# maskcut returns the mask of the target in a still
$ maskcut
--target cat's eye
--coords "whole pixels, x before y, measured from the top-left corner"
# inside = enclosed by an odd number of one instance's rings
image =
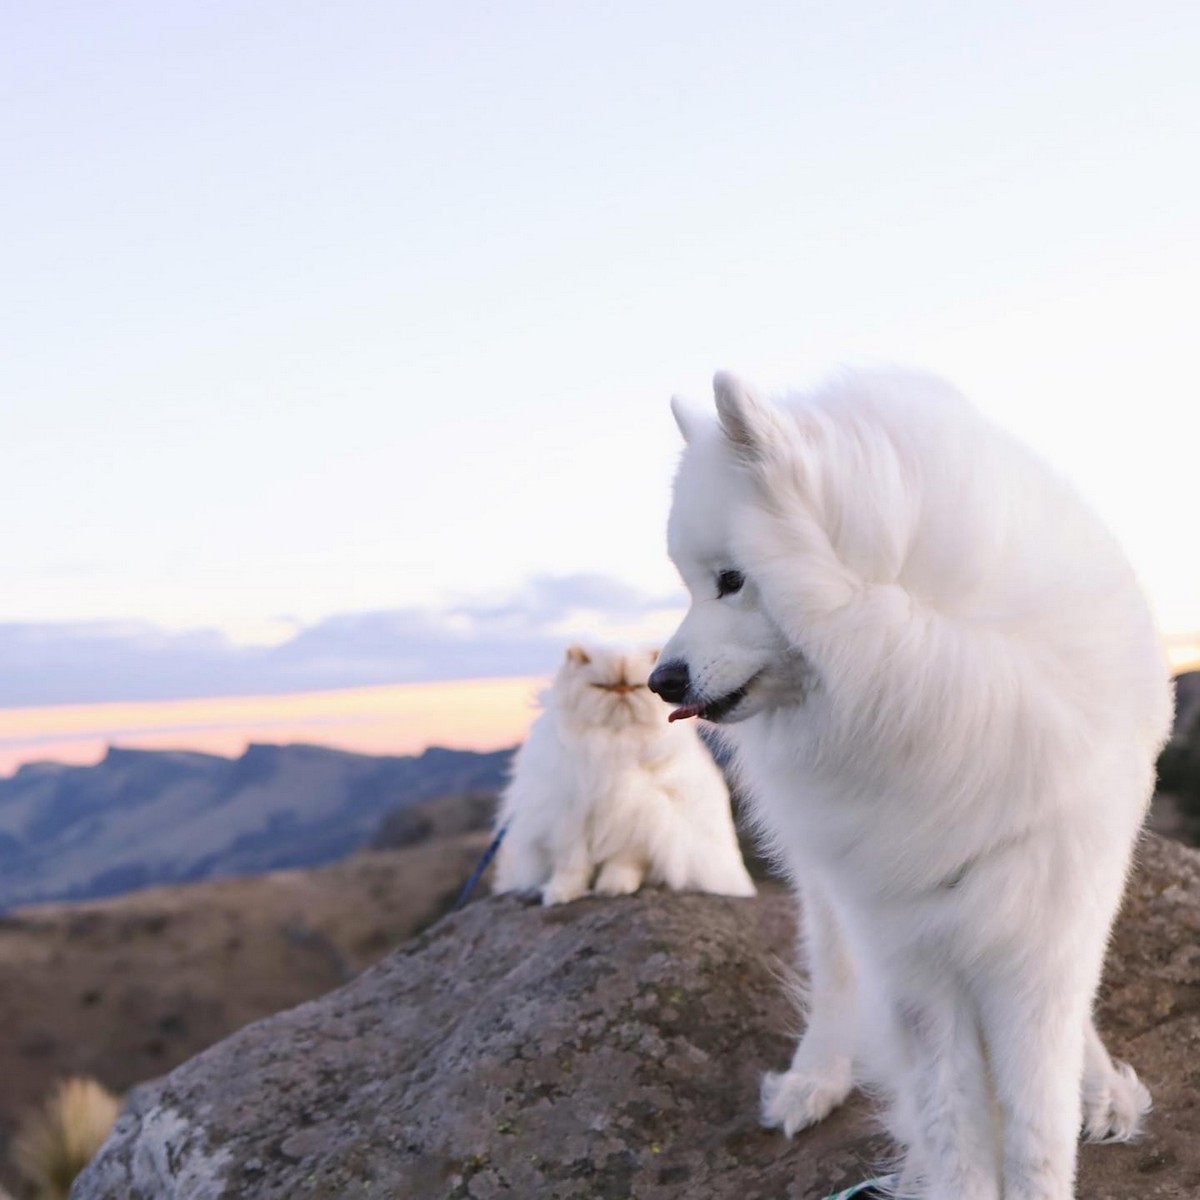
[[[718,599],[739,592],[745,583],[745,577],[740,571],[732,570],[724,570],[717,576]]]

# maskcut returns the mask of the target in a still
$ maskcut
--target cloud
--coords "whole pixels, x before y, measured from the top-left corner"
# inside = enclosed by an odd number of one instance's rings
[[[605,576],[537,577],[514,596],[462,602],[437,611],[410,609],[336,615],[301,629],[279,646],[240,646],[218,631],[168,632],[147,623],[0,624],[0,707],[286,693],[367,685],[542,674],[550,671],[570,639],[656,641],[671,629],[683,601],[678,596],[652,597]]]

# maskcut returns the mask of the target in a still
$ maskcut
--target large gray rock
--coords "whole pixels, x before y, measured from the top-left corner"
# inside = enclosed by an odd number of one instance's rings
[[[257,1022],[136,1094],[105,1148],[76,1184],[72,1200],[257,1200],[509,1197],[811,1200],[863,1176],[885,1148],[861,1099],[791,1142],[756,1125],[756,1098],[761,1070],[786,1063],[796,1020],[783,987],[793,934],[790,900],[780,892],[742,901],[648,892],[630,899],[583,901],[551,911],[494,898],[452,915],[346,987],[285,1014]],[[1079,1195],[1090,1200],[1184,1200],[1200,1193],[1200,854],[1150,839],[1118,933],[1101,1015],[1115,1052],[1134,1060],[1157,1097],[1148,1137],[1139,1145],[1084,1148]]]

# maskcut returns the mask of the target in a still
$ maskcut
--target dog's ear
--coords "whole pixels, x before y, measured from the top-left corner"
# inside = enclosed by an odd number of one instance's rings
[[[702,412],[688,400],[681,396],[676,395],[671,398],[670,405],[673,416],[686,444],[693,441],[697,433],[706,419]]]
[[[727,438],[741,456],[752,462],[760,462],[766,459],[771,448],[779,443],[785,432],[777,413],[768,405],[757,399],[745,384],[730,373],[718,372],[714,378],[714,393],[719,422]]]
[[[566,658],[573,663],[577,665],[586,665],[591,661],[588,653],[580,644],[574,644],[567,649],[566,654]]]

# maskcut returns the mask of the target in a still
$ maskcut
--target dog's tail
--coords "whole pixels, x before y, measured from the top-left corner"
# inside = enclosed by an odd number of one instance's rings
[[[37,1200],[66,1200],[73,1181],[95,1154],[108,1135],[120,1111],[120,1101],[94,1079],[74,1077],[61,1082],[39,1107],[26,1115],[13,1141],[12,1154],[14,1164]]]

